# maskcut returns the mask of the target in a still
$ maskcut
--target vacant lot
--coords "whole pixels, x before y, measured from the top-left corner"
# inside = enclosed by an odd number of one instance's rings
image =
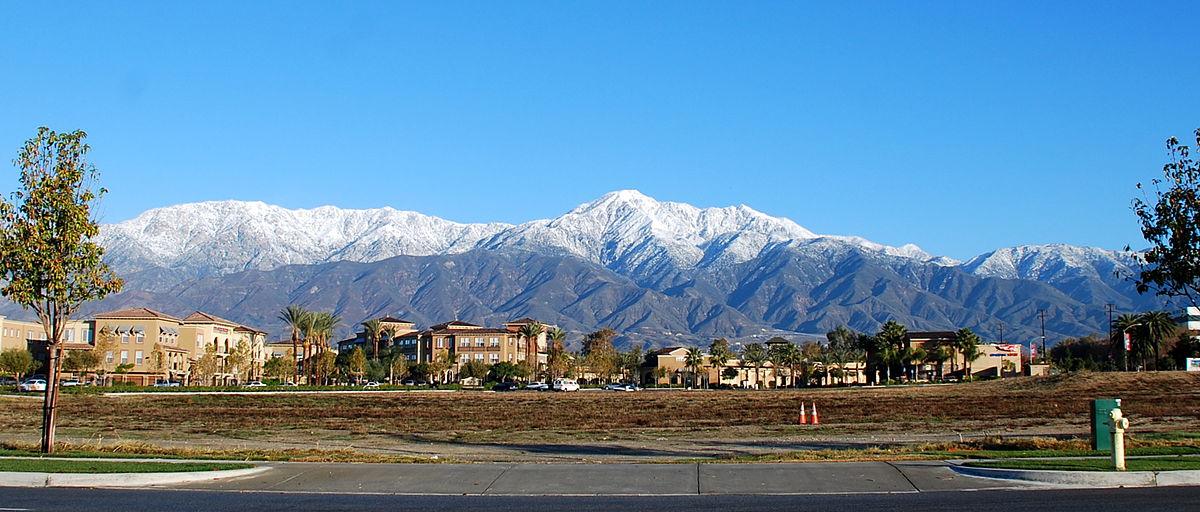
[[[761,391],[675,391],[547,393],[411,393],[344,395],[66,396],[61,403],[60,437],[67,442],[102,446],[132,442],[156,447],[247,450],[330,449],[401,456],[438,457],[465,460],[648,459],[757,455],[808,449],[873,446],[884,443],[942,441],[984,436],[1065,436],[1086,434],[1090,398],[1123,397],[1135,432],[1200,429],[1200,376],[1177,373],[1083,374],[1034,379],[1026,378],[958,385],[882,388]],[[36,439],[40,401],[0,396],[0,441],[31,442]],[[800,402],[817,402],[823,424],[819,427],[795,425]]]

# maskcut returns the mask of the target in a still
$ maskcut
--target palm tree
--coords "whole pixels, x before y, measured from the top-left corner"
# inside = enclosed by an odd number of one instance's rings
[[[536,373],[538,368],[537,351],[537,339],[544,331],[544,326],[538,321],[523,325],[519,330],[519,334],[525,339],[526,355],[526,359],[532,370]]]
[[[1141,315],[1131,314],[1122,314],[1112,322],[1113,339],[1110,340],[1113,354],[1121,354],[1121,359],[1127,364],[1123,365],[1128,369],[1128,361],[1132,351],[1140,352],[1145,345],[1145,332]],[[1131,338],[1131,351],[1125,351],[1124,346],[1124,337],[1127,333]]]
[[[280,312],[278,317],[289,328],[291,333],[292,349],[293,382],[299,382],[300,366],[296,365],[294,359],[299,352],[299,347],[300,335],[304,326],[308,321],[308,317],[312,314],[300,306],[296,305],[289,305]]]
[[[1169,312],[1163,311],[1151,311],[1140,315],[1143,328],[1146,333],[1146,347],[1142,352],[1152,352],[1155,370],[1159,370],[1159,361],[1162,356],[1161,352],[1164,340],[1175,335],[1179,326]]]
[[[317,312],[308,312],[304,317],[299,327],[301,336],[302,347],[301,358],[301,367],[300,372],[304,377],[306,383],[311,383],[310,378],[315,362],[312,350],[315,342],[319,336],[317,333]]]
[[[692,387],[699,387],[699,369],[705,365],[704,356],[700,349],[696,347],[689,347],[686,352],[684,363],[691,373]]]
[[[547,362],[547,369],[550,379],[558,378],[565,368],[564,367],[567,362],[567,356],[565,348],[565,343],[566,333],[563,329],[555,327],[547,332],[547,337],[549,342]]]
[[[839,377],[844,384],[845,365],[853,359],[859,359],[863,357],[856,343],[858,334],[844,326],[839,326],[827,334],[828,343],[824,346],[825,360],[829,363],[837,366]],[[827,372],[832,378],[833,372]]]
[[[370,319],[361,323],[364,330],[363,333],[366,338],[373,343],[372,360],[378,360],[379,356],[379,349],[380,339],[382,335],[383,327],[382,322],[378,319]]]
[[[916,382],[919,372],[918,367],[924,362],[928,355],[927,351],[921,347],[914,347],[906,350],[904,354],[904,363],[909,372],[909,379]]]
[[[709,349],[709,362],[711,367],[716,370],[718,377],[718,383],[720,386],[722,371],[727,364],[731,356],[728,341],[723,338],[720,338],[713,341]]]
[[[880,332],[876,335],[880,342],[890,346],[891,350],[885,352],[890,356],[888,359],[888,377],[890,381],[890,371],[892,367],[899,366],[903,366],[903,356],[908,349],[907,332],[906,327],[894,321],[889,320],[882,326]]]
[[[763,365],[768,359],[767,351],[763,345],[758,343],[752,343],[744,347],[742,357],[744,362],[751,364],[755,369],[756,378],[755,383],[756,388],[761,386],[761,369]]]
[[[962,328],[956,332],[956,339],[955,343],[959,353],[963,356],[964,364],[964,374],[966,378],[971,378],[971,365],[974,359],[978,358],[982,354],[978,347],[982,339],[969,328]]]
[[[941,380],[943,376],[943,369],[944,363],[952,357],[949,346],[939,344],[932,350],[928,351],[924,359],[924,363],[935,365],[937,380]]]
[[[321,311],[312,315],[311,334],[313,338],[311,342],[315,356],[325,352],[328,348],[328,341],[332,338],[334,331],[341,321],[339,317],[330,312]],[[312,380],[316,378],[316,365],[310,364],[310,372]]]

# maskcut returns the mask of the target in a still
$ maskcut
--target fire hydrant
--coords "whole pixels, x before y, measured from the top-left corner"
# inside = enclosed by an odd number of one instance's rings
[[[1112,436],[1112,457],[1114,466],[1117,471],[1126,471],[1124,447],[1124,434],[1129,424],[1128,419],[1123,417],[1122,411],[1117,407],[1110,412],[1109,430]]]

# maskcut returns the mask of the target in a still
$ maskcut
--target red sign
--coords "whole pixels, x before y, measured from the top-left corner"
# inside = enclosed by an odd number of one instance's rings
[[[1131,350],[1131,335],[1129,332],[1125,332],[1124,335],[1124,348],[1127,352]]]

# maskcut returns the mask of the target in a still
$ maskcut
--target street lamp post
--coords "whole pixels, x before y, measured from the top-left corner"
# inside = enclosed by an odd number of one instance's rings
[[[1129,361],[1128,361],[1132,345],[1132,340],[1127,338],[1131,335],[1129,335],[1129,330],[1135,327],[1138,327],[1144,325],[1141,323],[1135,323],[1123,328],[1123,336],[1125,343],[1124,347],[1125,351],[1124,357],[1125,361],[1125,371],[1128,371],[1129,367]]]

